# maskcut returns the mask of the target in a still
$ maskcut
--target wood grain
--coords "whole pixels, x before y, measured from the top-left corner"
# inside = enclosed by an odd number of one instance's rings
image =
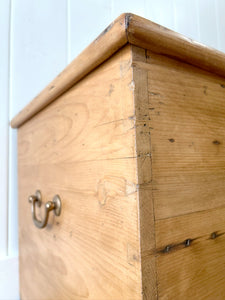
[[[162,55],[168,56],[177,60],[179,60],[224,77],[225,71],[225,54],[215,49],[211,48],[191,39],[162,26],[138,16],[131,14],[129,18],[129,26],[127,26],[127,36],[129,43],[145,49],[151,50],[153,52]]]
[[[153,176],[152,185],[156,219],[161,219],[183,214],[219,207],[225,204],[224,196],[225,192],[224,182],[225,178],[225,150],[224,146],[225,136],[224,128],[225,106],[225,80],[219,77],[183,63],[149,53],[148,64],[142,65],[148,72],[149,111],[152,152],[152,168]]]
[[[22,299],[132,299],[141,299],[141,276],[137,192],[137,172],[135,150],[135,134],[134,119],[133,92],[130,87],[132,82],[131,49],[127,46],[111,59],[29,121],[19,128],[18,136],[19,144],[19,185],[20,271],[21,293]],[[58,218],[51,215],[47,228],[42,230],[35,227],[31,217],[31,208],[26,198],[37,189],[41,189],[45,203],[57,193],[62,197],[62,215]],[[38,218],[42,217],[41,210]]]
[[[195,42],[162,26],[140,17],[132,14],[127,13],[121,15],[102,32],[98,38],[94,41],[60,74],[11,121],[11,127],[17,128],[53,101],[89,73],[110,57],[125,45],[129,43],[136,46],[148,49],[154,52],[175,58],[224,77],[225,71],[225,54]]]
[[[159,299],[207,299],[211,300],[216,299],[221,300],[225,298],[225,273],[224,269],[225,263],[225,255],[224,251],[225,243],[225,225],[224,221],[225,207],[186,215],[157,221],[156,224],[156,235],[158,278]]]
[[[18,161],[19,169],[20,264],[21,294],[23,299],[67,299],[117,300],[122,299],[179,299],[225,299],[224,253],[225,175],[224,121],[225,115],[225,102],[224,55],[194,43],[142,18],[125,13],[95,43],[107,41],[112,33],[116,34],[111,43],[106,45],[111,52],[102,58],[100,67],[96,61],[101,52],[97,46],[93,50],[97,51],[86,65],[89,74],[70,88],[76,73],[69,67],[58,81],[59,85],[52,96],[44,91],[19,116],[12,123],[20,126],[18,135],[19,147]],[[38,230],[32,222],[30,207],[26,198],[40,188],[46,203],[57,193],[61,195],[63,206],[62,214],[59,219],[51,215],[47,229]],[[113,48],[118,32],[121,34],[117,48]],[[128,42],[134,44],[121,47]],[[40,210],[39,219],[44,213]],[[91,51],[85,50],[84,56]],[[144,49],[133,45],[141,45]],[[92,67],[87,67],[91,61]]]
[[[143,163],[143,157],[138,158],[138,167],[139,181],[143,192],[139,196],[140,238],[141,251],[143,298],[152,299],[154,294],[147,293],[155,288],[155,296],[161,299],[224,299],[225,295],[224,269],[225,257],[223,253],[224,241],[224,191],[225,168],[224,138],[225,90],[225,80],[221,77],[167,57],[146,51],[132,47],[133,53],[133,69],[136,92],[135,96],[137,122],[136,127],[136,137],[137,149],[142,149],[142,153],[148,153],[150,162]],[[148,94],[147,98],[145,89],[146,83],[148,87]],[[154,222],[150,225],[152,217],[156,219],[154,228]],[[155,279],[156,287],[151,279]],[[153,263],[156,259],[155,268]],[[150,271],[148,277],[148,267]]]
[[[136,67],[134,63],[137,61],[146,63],[146,50],[133,46],[132,47],[132,57],[134,88],[134,97],[136,121],[135,125],[136,129],[136,145],[137,157],[138,179],[138,184],[139,216],[141,257],[142,277],[142,286],[143,300],[153,299],[157,299],[157,286],[156,263],[155,257],[148,254],[155,250],[155,230],[153,194],[152,189],[146,188],[152,182],[152,169],[151,150],[150,121],[148,110],[148,71],[145,69]]]
[[[61,95],[89,73],[97,67],[127,43],[126,30],[126,22],[127,18],[124,13],[113,22],[76,58],[38,95],[20,112],[17,115],[11,122],[11,126],[14,128],[21,126],[24,122],[28,120],[37,113]]]

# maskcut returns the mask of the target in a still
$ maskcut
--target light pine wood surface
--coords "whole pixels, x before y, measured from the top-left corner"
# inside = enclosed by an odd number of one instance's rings
[[[225,68],[225,54],[194,41],[175,32],[148,20],[133,14],[127,13],[122,14],[113,22],[76,58],[36,97],[20,112],[15,116],[11,122],[12,128],[17,128],[66,91],[90,72],[97,67],[125,45],[128,43],[161,54],[183,61],[216,74],[224,76]]]
[[[138,224],[137,187],[134,117],[132,84],[131,53],[130,46],[127,46],[111,59],[62,96],[19,129],[19,177],[20,253],[20,278],[22,299],[46,299],[141,299],[141,275]],[[62,200],[62,214],[59,218],[51,216],[47,228],[42,230],[35,227],[31,217],[31,207],[26,198],[40,188],[43,194],[44,202],[51,200],[57,192]]]
[[[141,245],[145,244],[150,236],[153,244],[155,236],[155,249],[148,248],[146,253],[142,253],[144,260],[142,272],[143,278],[143,287],[152,287],[151,277],[145,277],[145,267],[151,261],[156,259],[156,265],[155,270],[157,299],[224,299],[225,295],[224,269],[225,257],[223,253],[224,245],[224,210],[225,204],[224,195],[225,165],[224,154],[225,79],[195,67],[146,50],[142,57],[134,56],[133,67],[138,73],[136,82],[139,86],[139,94],[144,95],[146,81],[148,94],[141,106],[143,111],[145,129],[139,129],[139,122],[137,122],[137,145],[144,144],[146,150],[149,146],[149,140],[138,140],[138,133],[149,137],[150,144],[151,175],[142,187],[145,191],[145,205],[140,207],[141,224],[149,224],[152,210],[154,211],[155,229],[150,226],[142,236]],[[142,164],[138,164],[139,179],[146,174]],[[154,299],[151,293],[145,299]],[[150,213],[146,214],[152,200]],[[147,79],[140,76],[147,73]],[[137,111],[142,110],[137,107]]]
[[[223,269],[225,261],[223,253],[224,239],[223,211],[225,206],[224,193],[225,166],[224,153],[224,118],[225,82],[223,78],[195,67],[149,51],[132,47],[133,55],[133,69],[135,81],[136,135],[137,149],[148,155],[145,160],[141,157],[137,157],[139,182],[141,189],[139,196],[139,209],[142,269],[143,299],[224,299],[224,273]]]
[[[224,274],[225,256],[224,252],[225,242],[224,233],[225,235],[225,226],[224,221],[225,207],[193,213],[182,216],[156,221],[156,251],[157,259],[158,281],[159,299],[216,299],[221,300],[225,298],[225,278]],[[168,247],[168,253],[166,250]]]
[[[225,106],[225,79],[180,62],[148,53],[148,63],[146,67],[149,73],[148,88],[150,105],[149,110],[151,117],[150,126],[152,149],[152,166],[154,175],[153,186],[156,219],[160,219],[213,208],[224,205],[225,185],[225,174],[224,170],[225,162],[225,150],[224,146],[225,134],[224,128]]]
[[[58,83],[60,92],[51,97],[44,91],[11,122],[15,126],[19,126],[18,139],[20,246],[21,299],[60,299],[86,299],[99,300],[108,299],[179,300],[183,299],[210,300],[225,298],[224,213],[225,206],[224,193],[225,168],[224,133],[225,101],[224,54],[194,43],[168,30],[134,15],[125,14],[118,18],[94,43],[106,41],[114,31],[121,43],[116,50],[112,47],[117,38],[109,45],[111,58],[106,57],[96,63],[101,51],[90,58],[90,73],[75,83],[72,65],[66,69]],[[26,198],[40,188],[45,202],[59,193],[63,202],[62,215],[58,218],[51,216],[47,228],[42,230],[36,228],[32,222],[30,207]],[[81,57],[85,56],[91,48],[87,48]]]
[[[155,242],[154,206],[152,188],[147,188],[152,180],[152,168],[151,145],[150,130],[149,132],[150,124],[150,118],[148,112],[148,105],[149,101],[148,90],[148,70],[136,66],[135,62],[146,63],[147,59],[145,53],[146,53],[145,49],[132,46],[132,59],[134,88],[134,99],[136,123],[136,144],[137,158],[138,178],[139,194],[138,192],[139,208],[140,242],[142,275],[142,286],[143,300],[152,299],[157,299],[157,285],[156,262],[155,257],[148,254],[153,252],[156,246]]]

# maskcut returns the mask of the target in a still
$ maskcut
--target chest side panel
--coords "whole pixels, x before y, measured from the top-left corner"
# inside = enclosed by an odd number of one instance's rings
[[[134,122],[134,112],[130,47],[127,46],[37,115],[20,127],[18,135],[19,152],[18,156],[19,174],[19,210],[21,298],[27,299],[140,299],[141,295],[137,199],[137,179]],[[51,214],[47,227],[41,230],[35,227],[31,218],[31,207],[27,200],[28,196],[34,193],[37,188],[41,190],[44,203],[52,199],[55,194],[59,194],[62,200],[62,213],[59,218]],[[39,219],[44,216],[41,209],[37,211]]]
[[[225,112],[225,79],[215,75],[181,62],[145,51],[146,61],[137,59],[133,61],[134,68],[147,72],[148,97],[144,103],[139,102],[145,112],[144,116],[150,118],[141,132],[137,131],[138,136],[149,134],[150,140],[150,147],[151,173],[148,180],[142,186],[145,194],[142,199],[143,206],[140,206],[141,223],[147,225],[152,217],[150,206],[153,207],[155,223],[154,230],[150,226],[142,227],[142,248],[149,244],[148,248],[142,252],[143,273],[148,267],[151,259],[156,262],[156,271],[157,291],[159,299],[225,299],[225,274],[224,270],[225,260],[224,250],[225,240],[224,236],[225,228],[224,222],[225,192],[225,150],[224,146],[225,136],[224,126]],[[138,164],[138,170],[139,178],[147,178],[144,174],[143,164]],[[145,276],[143,286],[149,286],[152,280]],[[155,244],[150,247],[149,238],[155,234]]]
[[[225,137],[224,125],[225,109],[225,79],[206,72],[186,64],[170,59],[148,53],[148,74],[149,114],[151,119],[150,126],[152,150],[152,162],[154,177],[152,182],[154,198],[156,219],[162,219],[194,212],[220,207],[225,205],[224,195],[225,191],[225,149],[224,145]]]
[[[225,137],[224,125],[225,113],[225,79],[183,63],[149,53],[149,60],[148,83],[151,125],[152,169],[152,188],[154,201],[156,224],[155,228],[158,283],[158,289],[159,299],[225,299],[225,275],[224,269],[225,261],[224,248],[225,242],[224,235],[225,227],[224,222],[225,192],[225,149],[224,145]]]

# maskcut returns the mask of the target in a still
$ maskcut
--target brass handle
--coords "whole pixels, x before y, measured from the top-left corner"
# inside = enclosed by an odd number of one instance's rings
[[[43,221],[38,220],[36,216],[36,203],[38,207],[40,207],[42,203],[42,198],[41,193],[38,189],[35,194],[36,195],[30,195],[28,199],[29,203],[32,203],[32,209],[31,207],[32,214],[32,218],[35,225],[39,228],[44,228],[47,224],[49,216],[49,213],[52,209],[57,217],[58,216],[59,216],[61,212],[61,200],[59,196],[60,195],[55,195],[52,201],[48,201],[45,205],[45,216],[43,220]]]

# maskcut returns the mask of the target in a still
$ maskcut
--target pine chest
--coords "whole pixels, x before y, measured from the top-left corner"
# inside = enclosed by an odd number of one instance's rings
[[[225,55],[133,14],[123,14],[118,18],[27,106],[11,122],[12,127],[18,128],[19,228],[20,262],[21,299],[67,299],[114,300],[197,299],[225,300],[225,98]]]

